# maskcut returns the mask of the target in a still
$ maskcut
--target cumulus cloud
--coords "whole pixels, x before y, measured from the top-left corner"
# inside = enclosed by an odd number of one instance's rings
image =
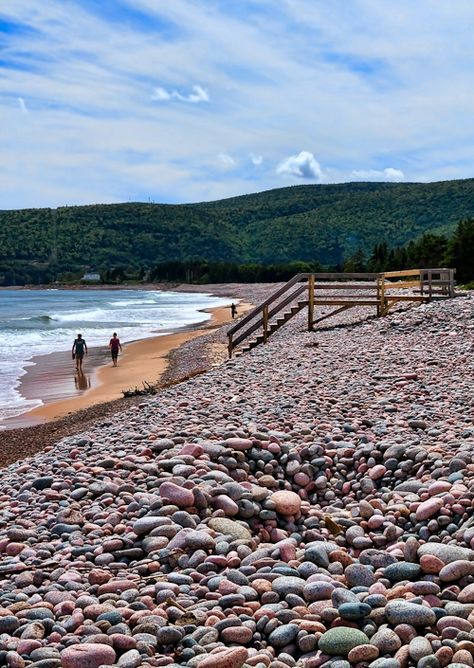
[[[279,164],[275,172],[280,175],[289,176],[305,179],[317,180],[321,180],[323,176],[323,172],[320,165],[317,161],[312,153],[308,151],[302,151],[297,155],[292,155]]]
[[[175,99],[183,102],[192,103],[209,102],[209,95],[206,89],[199,85],[194,85],[192,88],[192,92],[187,95],[184,95],[177,91],[168,91],[162,87],[155,87],[152,93],[151,100],[159,102],[166,102]]]
[[[237,163],[236,162],[233,157],[225,153],[220,153],[218,156],[219,161],[221,165],[227,169],[231,169],[235,167]]]
[[[263,162],[263,156],[259,155],[255,155],[254,153],[250,153],[250,159],[253,165],[256,166],[260,166]]]
[[[28,110],[25,102],[23,98],[22,97],[18,97],[17,99],[19,104],[20,109],[23,114],[27,114],[28,112]]]
[[[384,181],[399,182],[404,180],[405,176],[403,171],[395,168],[390,167],[382,170],[352,170],[352,176],[359,180],[374,181]]]

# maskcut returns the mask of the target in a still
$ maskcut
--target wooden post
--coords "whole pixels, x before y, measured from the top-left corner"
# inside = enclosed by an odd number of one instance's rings
[[[428,277],[428,292],[429,300],[433,299],[432,298],[432,287],[433,289],[432,282],[432,273],[431,269],[428,269],[427,273]]]
[[[385,276],[383,273],[381,277],[380,290],[381,315],[384,316],[385,314],[386,307],[385,292]]]
[[[315,282],[315,278],[314,274],[311,274],[308,279],[308,331],[313,331],[314,313],[314,300]]]
[[[265,305],[263,309],[263,329],[264,343],[266,343],[268,338],[268,305]]]
[[[232,352],[233,348],[232,343],[232,334],[230,334],[229,336],[228,334],[229,340],[228,347],[228,351],[229,359],[233,358],[232,357]]]
[[[381,276],[379,275],[376,280],[377,298],[377,303],[378,301],[377,308],[377,316],[380,317],[381,315]]]
[[[447,271],[442,271],[439,273],[440,287],[440,291],[443,296],[447,296],[449,293],[449,270],[445,270]]]
[[[454,276],[455,270],[453,269],[449,269],[449,294],[450,298],[455,296],[455,289]]]

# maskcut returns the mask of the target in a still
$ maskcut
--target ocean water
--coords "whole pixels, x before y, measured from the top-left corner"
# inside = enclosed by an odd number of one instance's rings
[[[107,346],[112,333],[116,331],[122,343],[164,334],[207,320],[211,316],[199,310],[229,304],[229,300],[201,293],[186,293],[134,290],[58,290],[52,289],[22,290],[0,290],[0,421],[17,416],[42,404],[41,400],[26,400],[19,391],[20,380],[35,356],[70,350],[77,333],[81,333],[90,347]]]

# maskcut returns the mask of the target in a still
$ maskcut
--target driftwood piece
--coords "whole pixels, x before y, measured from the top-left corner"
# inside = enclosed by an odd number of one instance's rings
[[[134,389],[122,390],[123,397],[144,396],[154,395],[158,392],[155,386],[145,381],[143,383],[143,389],[140,389],[136,386]]]

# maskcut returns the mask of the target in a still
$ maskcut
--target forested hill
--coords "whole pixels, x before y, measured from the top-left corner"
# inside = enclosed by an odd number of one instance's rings
[[[474,179],[422,184],[362,183],[296,186],[206,203],[182,205],[145,204],[141,203],[0,211],[0,273],[34,267],[57,275],[63,272],[89,269],[98,271],[120,266],[145,270],[162,261],[198,259],[245,263],[275,263],[295,260],[318,261],[324,265],[333,265],[360,249],[368,254],[375,244],[386,241],[391,247],[403,245],[427,232],[451,233],[461,219],[474,216]]]

